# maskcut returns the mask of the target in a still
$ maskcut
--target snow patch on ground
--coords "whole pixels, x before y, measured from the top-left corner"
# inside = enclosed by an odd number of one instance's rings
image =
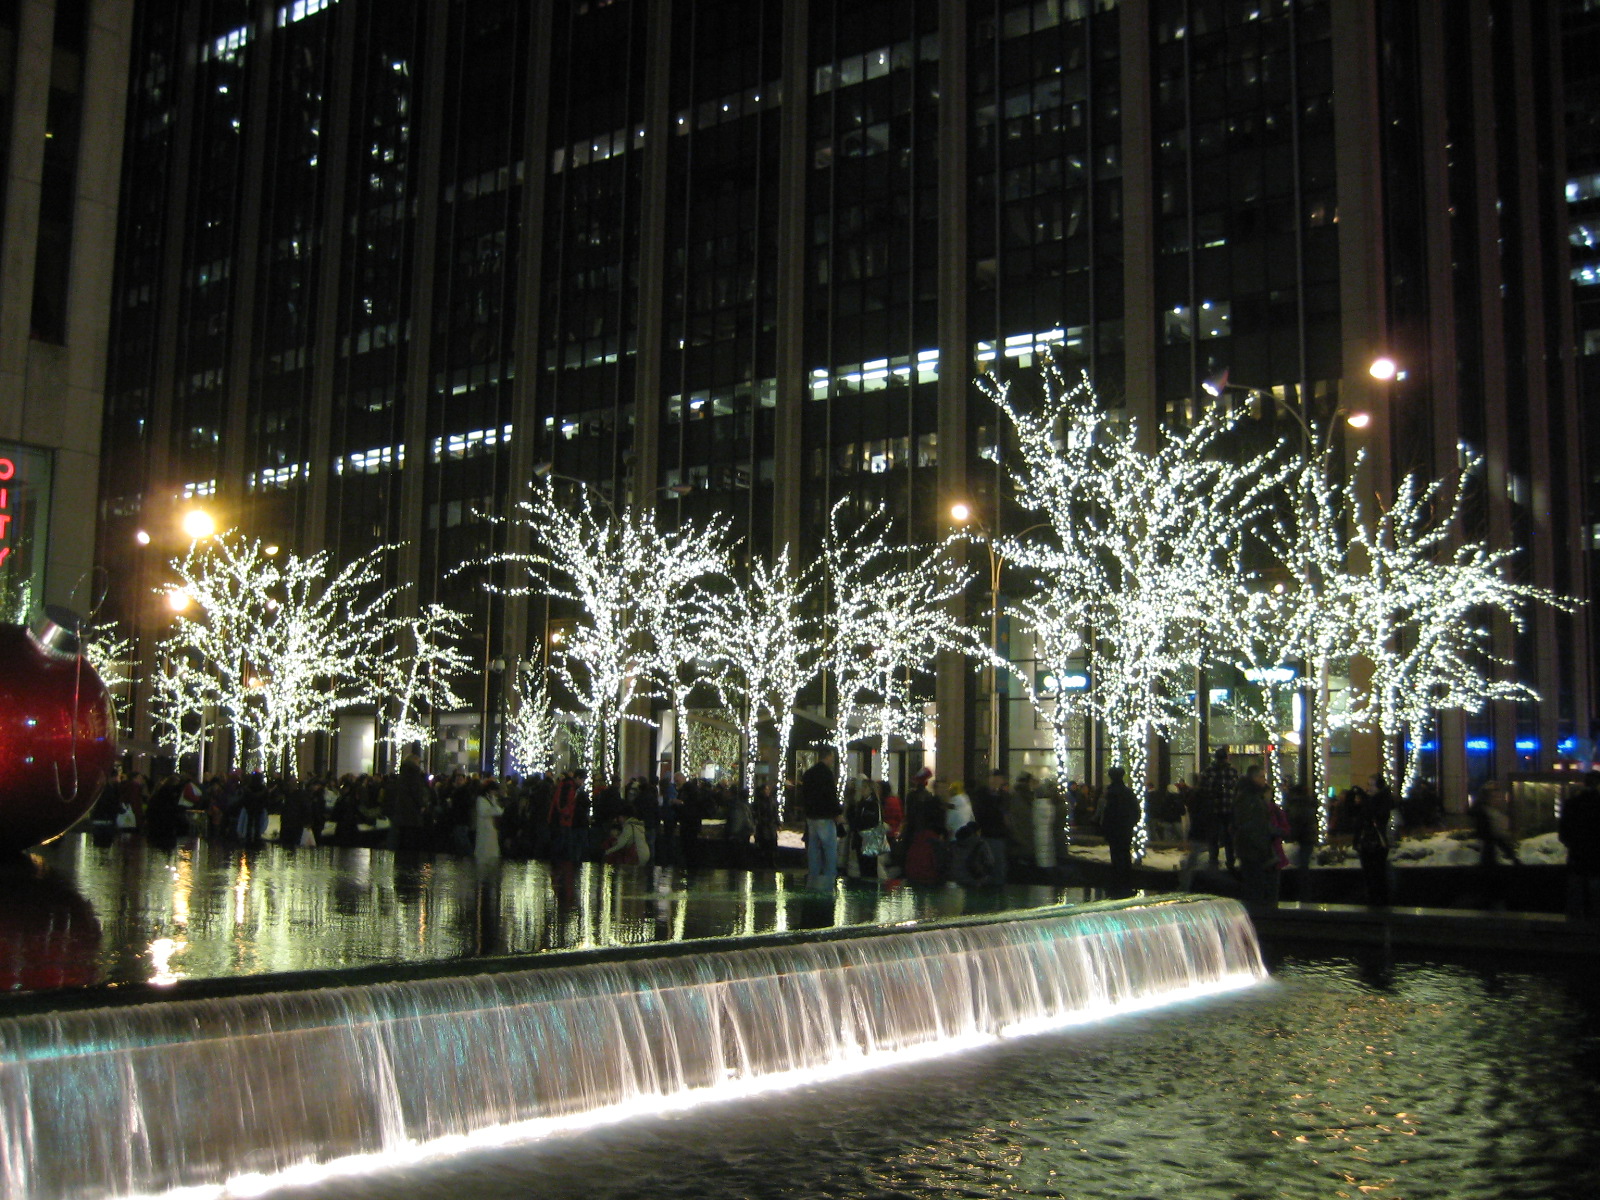
[[[1479,845],[1476,840],[1445,833],[1437,833],[1425,836],[1402,838],[1391,850],[1390,863],[1399,867],[1476,866],[1479,861]],[[1519,844],[1519,857],[1523,863],[1533,865],[1564,865],[1567,853],[1554,832],[1522,840]],[[1142,864],[1147,869],[1177,872],[1185,855],[1181,849],[1163,845],[1148,850]],[[1074,844],[1070,857],[1109,864],[1109,850],[1104,844]],[[1314,861],[1314,867],[1355,867],[1359,866],[1355,853],[1346,847],[1341,858],[1336,850],[1328,862]],[[797,851],[804,849],[804,834],[801,830],[780,829],[779,846]],[[1284,849],[1291,862],[1295,861],[1295,845],[1289,842]],[[1204,857],[1199,865],[1203,868],[1209,865],[1209,859]]]
[[[1478,840],[1437,832],[1428,836],[1402,838],[1391,849],[1390,864],[1400,867],[1476,866],[1481,858]],[[1522,840],[1518,845],[1519,858],[1525,865],[1564,865],[1567,851],[1553,832]],[[1183,851],[1160,846],[1147,852],[1142,865],[1153,870],[1179,870],[1183,859]],[[1313,867],[1357,867],[1359,863],[1353,850],[1345,847],[1330,854],[1325,853],[1314,859]],[[1072,847],[1071,857],[1102,863],[1110,862],[1107,846],[1077,844]],[[1295,860],[1296,846],[1287,842],[1285,851],[1292,864]],[[1200,867],[1209,866],[1209,858],[1203,856]]]

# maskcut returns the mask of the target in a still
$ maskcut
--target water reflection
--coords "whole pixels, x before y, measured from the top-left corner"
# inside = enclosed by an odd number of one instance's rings
[[[253,975],[604,947],[906,921],[1087,899],[1082,890],[1015,886],[1003,893],[839,883],[831,892],[813,893],[782,871],[683,870],[509,860],[486,870],[469,858],[399,856],[384,850],[328,847],[242,849],[195,842],[164,850],[133,838],[100,847],[85,837],[70,837],[25,861],[5,880],[9,921],[0,926],[0,955],[10,964],[36,964],[31,973],[16,965],[0,979],[7,990]],[[56,974],[40,973],[39,964],[55,964]]]
[[[102,934],[95,910],[69,880],[55,871],[39,855],[16,855],[0,860],[0,988],[8,991],[49,989],[85,985],[97,981],[102,960]]]

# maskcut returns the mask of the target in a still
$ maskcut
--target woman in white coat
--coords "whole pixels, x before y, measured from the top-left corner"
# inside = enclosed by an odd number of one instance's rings
[[[486,865],[498,862],[501,856],[498,832],[498,819],[503,810],[500,798],[500,786],[498,781],[490,779],[483,784],[475,803],[475,828],[474,855],[477,862]]]

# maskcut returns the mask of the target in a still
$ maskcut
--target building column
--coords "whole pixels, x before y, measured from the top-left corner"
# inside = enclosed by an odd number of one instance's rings
[[[276,25],[274,0],[258,0],[254,16],[248,63],[247,97],[243,125],[243,194],[236,236],[232,248],[233,275],[222,446],[222,462],[217,483],[217,495],[237,509],[244,490],[247,452],[254,442],[248,435],[249,403],[253,380],[261,267],[265,254],[261,233],[270,122],[268,116],[273,100],[273,60]]]
[[[321,199],[322,244],[318,266],[316,323],[312,333],[312,379],[309,415],[307,502],[298,534],[299,549],[308,555],[327,548],[327,508],[331,474],[331,428],[336,404],[335,383],[339,356],[339,324],[345,301],[340,284],[346,263],[344,254],[349,147],[352,141],[351,116],[359,6],[345,3],[335,13],[333,95],[318,154],[324,193]]]
[[[967,237],[968,205],[968,111],[967,68],[968,16],[966,0],[940,0],[939,193],[938,341],[939,345],[937,489],[940,533],[948,535],[957,528],[948,511],[953,499],[970,495],[968,413],[971,385],[969,374],[971,337],[968,326],[969,260]],[[935,767],[943,778],[967,779],[971,733],[968,706],[972,671],[964,656],[947,652],[940,655],[936,669],[935,693],[938,736]],[[966,596],[951,600],[961,619],[966,617]]]
[[[1123,155],[1123,201],[1125,408],[1149,437],[1153,435],[1162,414],[1158,411],[1156,363],[1157,355],[1155,288],[1156,267],[1153,174],[1149,0],[1123,0],[1120,10],[1122,143]]]
[[[49,91],[53,56],[54,0],[22,0],[19,11],[9,163],[1,164],[8,172],[0,244],[0,266],[5,284],[0,294],[0,386],[7,397],[22,396],[26,391],[34,277]],[[24,430],[8,416],[0,416],[0,433],[21,439]],[[6,409],[20,419],[22,408],[7,404]]]
[[[1508,547],[1512,541],[1509,496],[1507,387],[1509,382],[1506,347],[1498,172],[1485,166],[1498,162],[1492,20],[1488,0],[1468,0],[1464,15],[1451,6],[1448,19],[1467,21],[1471,33],[1470,63],[1460,65],[1472,73],[1474,157],[1479,164],[1474,201],[1478,216],[1477,256],[1480,274],[1478,303],[1482,321],[1478,329],[1469,331],[1480,339],[1483,350],[1485,447],[1485,477],[1489,519],[1488,542],[1492,547]],[[1500,700],[1492,704],[1492,777],[1502,780],[1516,767],[1516,720],[1514,703]],[[1493,621],[1492,640],[1494,654],[1505,661],[1515,659],[1515,635],[1509,620],[1503,614]]]
[[[1368,411],[1372,417],[1366,432],[1367,459],[1361,493],[1388,497],[1392,490],[1390,389],[1372,379],[1367,367],[1388,348],[1381,164],[1375,145],[1381,125],[1378,79],[1380,52],[1375,16],[1369,4],[1339,4],[1332,11],[1336,175],[1339,200],[1340,307],[1343,326],[1340,397],[1343,407]],[[1355,782],[1377,772],[1388,773],[1388,749],[1376,733],[1358,733],[1351,737],[1350,774]],[[1352,685],[1359,684],[1361,672],[1352,667]]]
[[[549,156],[549,99],[553,22],[553,0],[539,0],[533,11],[529,43],[527,96],[524,117],[523,176],[515,326],[513,332],[512,433],[507,501],[504,552],[513,555],[526,553],[530,546],[529,527],[516,519],[518,503],[527,495],[542,434],[540,408],[542,369],[540,361],[540,327],[544,266],[543,254]],[[528,657],[530,599],[528,595],[508,595],[505,599],[505,616],[502,646],[512,681],[519,663]],[[539,629],[541,662],[547,629]],[[546,604],[537,605],[541,614],[548,611]]]
[[[1421,105],[1424,210],[1434,218],[1425,222],[1428,308],[1427,361],[1407,369],[1420,370],[1432,420],[1431,470],[1435,477],[1458,470],[1460,392],[1457,371],[1457,315],[1453,285],[1453,250],[1451,242],[1448,156],[1449,132],[1445,104],[1438,102]],[[1464,714],[1456,710],[1440,714],[1437,755],[1440,794],[1450,812],[1465,812],[1468,786]],[[1443,14],[1437,2],[1418,6],[1419,71],[1424,78],[1444,79],[1446,72]]]
[[[802,417],[809,395],[804,363],[806,210],[808,167],[809,36],[810,0],[787,0],[783,9],[783,101],[780,113],[776,285],[776,406],[774,416],[774,551],[789,547],[793,564],[800,553],[805,449]]]
[[[641,202],[636,370],[633,396],[632,495],[619,494],[619,504],[630,504],[640,513],[654,513],[658,485],[662,395],[664,261],[666,233],[666,193],[671,132],[669,93],[674,6],[671,0],[659,0],[649,8],[646,42],[644,141],[641,190]],[[640,720],[624,720],[619,743],[619,762],[622,775],[654,775],[655,731]],[[651,701],[642,698],[633,702],[633,715],[648,718]]]

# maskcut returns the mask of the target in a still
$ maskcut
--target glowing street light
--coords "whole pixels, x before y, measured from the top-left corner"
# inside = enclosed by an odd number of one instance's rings
[[[1399,375],[1399,369],[1395,360],[1387,356],[1380,356],[1369,365],[1369,374],[1375,379],[1386,382],[1394,380]]]
[[[1371,414],[1363,410],[1353,411],[1338,407],[1330,416],[1330,426],[1323,439],[1318,439],[1306,415],[1284,398],[1271,391],[1233,383],[1229,379],[1229,372],[1225,369],[1218,375],[1201,381],[1201,389],[1212,397],[1220,398],[1228,391],[1242,392],[1252,402],[1261,399],[1270,400],[1276,408],[1298,423],[1310,445],[1325,444],[1332,431],[1331,419],[1343,414],[1348,427],[1359,430],[1367,429],[1371,422]],[[1385,358],[1374,362],[1368,369],[1376,379],[1393,379],[1399,370],[1393,360]],[[1387,370],[1387,375],[1380,374],[1380,369]]]
[[[135,532],[134,538],[138,545],[147,546],[151,543],[151,536],[147,530],[140,529]]]
[[[186,612],[192,601],[190,594],[184,588],[172,588],[166,592],[166,602],[170,610],[176,613]]]
[[[192,509],[185,513],[181,521],[181,526],[185,535],[195,541],[210,537],[216,532],[216,524],[210,514],[200,509]]]

